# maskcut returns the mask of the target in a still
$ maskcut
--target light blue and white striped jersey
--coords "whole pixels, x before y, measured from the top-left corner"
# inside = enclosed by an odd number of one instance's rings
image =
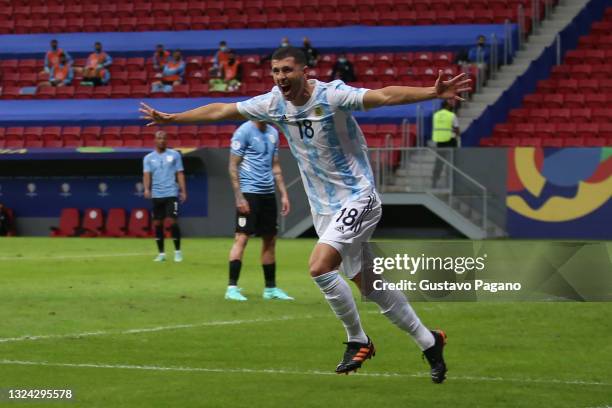
[[[269,93],[255,97],[237,104],[239,112],[249,119],[266,121],[277,124],[286,136],[293,154],[297,160],[304,186],[313,213],[322,214],[332,214],[339,210],[345,203],[370,195],[375,187],[372,170],[369,162],[365,138],[351,112],[355,110],[364,110],[363,97],[367,90],[350,87],[339,80],[327,83],[311,79],[314,89],[310,99],[304,106],[295,106],[285,99],[276,85]]]
[[[269,194],[275,192],[275,183],[272,170],[273,159],[278,153],[278,148],[279,140],[278,131],[270,125],[266,125],[266,130],[262,133],[252,121],[248,121],[240,126],[233,135],[231,145],[231,154],[244,158],[240,163],[239,172],[240,190],[244,193]]]
[[[151,173],[152,185],[151,190],[152,194],[152,198],[178,197],[178,186],[176,173],[184,171],[180,153],[175,150],[167,148],[163,153],[159,153],[155,150],[145,156],[143,160],[143,172]]]

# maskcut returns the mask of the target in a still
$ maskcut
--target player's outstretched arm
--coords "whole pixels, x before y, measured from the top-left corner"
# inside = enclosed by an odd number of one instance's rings
[[[459,95],[471,90],[471,79],[466,79],[466,74],[463,73],[447,81],[442,81],[442,72],[440,69],[439,74],[434,86],[430,87],[419,87],[391,86],[375,90],[370,90],[365,93],[363,101],[365,109],[370,109],[384,106],[408,104],[437,98],[446,99],[456,99],[461,101],[464,99]]]
[[[142,102],[139,110],[142,114],[141,118],[149,121],[146,126],[150,126],[158,124],[172,124],[210,122],[229,120],[245,120],[246,118],[240,114],[235,103],[214,103],[196,108],[195,109],[179,113],[166,113],[158,111]]]

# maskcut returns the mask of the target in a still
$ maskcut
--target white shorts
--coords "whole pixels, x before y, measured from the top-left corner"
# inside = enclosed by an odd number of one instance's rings
[[[325,243],[336,249],[342,257],[342,262],[340,269],[347,278],[352,279],[361,271],[362,257],[362,244],[367,242],[371,237],[382,214],[382,208],[378,194],[374,192],[369,196],[346,204],[337,213],[324,215],[318,214],[313,214],[313,223],[319,239],[318,243]]]

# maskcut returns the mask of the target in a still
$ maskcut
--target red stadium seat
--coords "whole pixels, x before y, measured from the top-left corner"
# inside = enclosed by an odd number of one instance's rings
[[[508,118],[511,123],[517,123],[526,122],[528,119],[530,110],[526,109],[514,109],[509,112]],[[568,113],[569,115],[569,110]]]
[[[570,109],[562,108],[560,109],[550,109],[549,111],[549,115],[550,119],[552,122],[561,123],[566,123],[572,121],[572,117],[570,111]]]
[[[183,125],[178,128],[178,134],[181,139],[193,139],[197,137],[198,135],[198,127],[195,125]]]
[[[576,122],[577,123],[585,123],[590,121],[591,115],[591,109],[586,108],[584,109],[571,109],[571,113],[572,121]]]
[[[589,137],[584,139],[584,145],[587,147],[602,147],[606,146],[606,139],[601,137]]]
[[[547,109],[530,109],[529,112],[529,121],[533,122],[534,123],[544,123],[548,122],[549,118],[549,110]]]
[[[596,123],[580,123],[576,124],[576,132],[578,137],[585,137],[583,138],[596,137],[599,133],[599,125]]]
[[[132,148],[139,148],[143,147],[143,141],[139,139],[127,139],[129,140],[124,140],[124,142],[123,147]]]
[[[111,87],[109,86],[98,86],[93,88],[92,97],[98,99],[107,99],[111,97]]]
[[[59,227],[52,227],[51,230],[52,230],[51,235],[53,237],[61,237],[76,236],[80,225],[80,218],[78,209],[74,208],[64,208],[61,212],[59,223]]]
[[[526,137],[520,139],[520,145],[523,146],[531,146],[538,147],[542,145],[542,139],[537,137]]]
[[[588,93],[584,95],[585,97],[585,107],[590,108],[598,108],[603,107],[606,105],[607,101],[607,96],[603,94],[599,93]]]
[[[29,148],[40,148],[44,147],[44,144],[42,140],[25,140],[24,143],[24,147]]]
[[[563,138],[575,137],[577,130],[577,125],[574,123],[560,123],[556,125],[556,137]]]
[[[125,140],[132,139],[139,139],[141,136],[141,127],[139,126],[123,126],[121,129],[120,133],[121,137]]]
[[[25,127],[22,134],[25,140],[40,140],[42,137],[43,128],[41,127]]]
[[[68,126],[62,128],[61,133],[62,138],[80,138],[81,132],[81,127],[77,126]]]
[[[75,89],[74,94],[74,98],[77,99],[86,99],[90,98],[93,94],[93,90],[91,86],[77,86]]]
[[[563,139],[559,138],[552,138],[548,137],[542,139],[542,146],[545,147],[554,147],[559,148],[563,146]]]
[[[591,117],[594,122],[612,122],[612,108],[593,108],[592,110]]]
[[[63,86],[56,88],[55,94],[56,98],[61,99],[70,99],[74,97],[75,93],[75,88],[72,86]]]
[[[553,137],[556,133],[556,125],[553,123],[537,123],[535,126],[535,132],[541,136],[548,137]]]
[[[150,228],[150,215],[148,210],[143,208],[135,208],[131,210],[128,226],[128,236],[133,237],[148,237],[152,236]]]
[[[563,146],[566,147],[582,147],[585,145],[584,138],[580,137],[569,137],[563,139]]]
[[[104,230],[103,235],[107,237],[122,237],[126,236],[127,232],[127,215],[125,209],[121,208],[110,208],[107,215],[106,224]]]
[[[535,93],[537,94],[530,94],[525,96],[523,100],[523,107],[526,108],[536,108],[542,106],[543,100],[544,102],[544,97],[545,95],[539,94]],[[554,94],[550,96],[558,96]]]
[[[520,144],[520,139],[512,137],[513,138],[501,138],[499,142],[499,146],[508,147],[518,147]]]
[[[521,138],[525,138],[532,137],[535,133],[535,125],[532,123],[517,123],[514,128],[514,132],[513,137]]]

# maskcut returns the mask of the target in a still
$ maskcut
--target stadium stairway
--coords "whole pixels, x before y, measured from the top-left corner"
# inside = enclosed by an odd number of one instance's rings
[[[514,59],[513,64],[501,67],[494,78],[490,79],[480,93],[476,94],[462,109],[459,119],[460,129],[465,132],[476,118],[480,117],[487,107],[495,103],[516,79],[525,72],[531,63],[542,54],[544,49],[554,42],[559,32],[565,28],[587,4],[590,0],[573,0],[560,2],[550,15],[549,19],[541,20],[541,25],[534,27],[534,31],[525,44],[524,49],[518,51]],[[463,140],[464,144],[469,141]]]
[[[612,38],[610,29],[612,25],[612,7],[608,7],[603,21],[594,23],[590,35],[580,36],[578,48],[567,52],[564,63],[553,67],[550,78],[538,82],[536,92],[526,95],[523,99],[521,108],[512,109],[509,113],[507,122],[496,125],[492,136],[480,140],[482,146],[532,146],[559,147],[578,146],[595,147],[612,146],[612,100],[612,80],[609,79],[612,66],[609,62],[612,55]]]

